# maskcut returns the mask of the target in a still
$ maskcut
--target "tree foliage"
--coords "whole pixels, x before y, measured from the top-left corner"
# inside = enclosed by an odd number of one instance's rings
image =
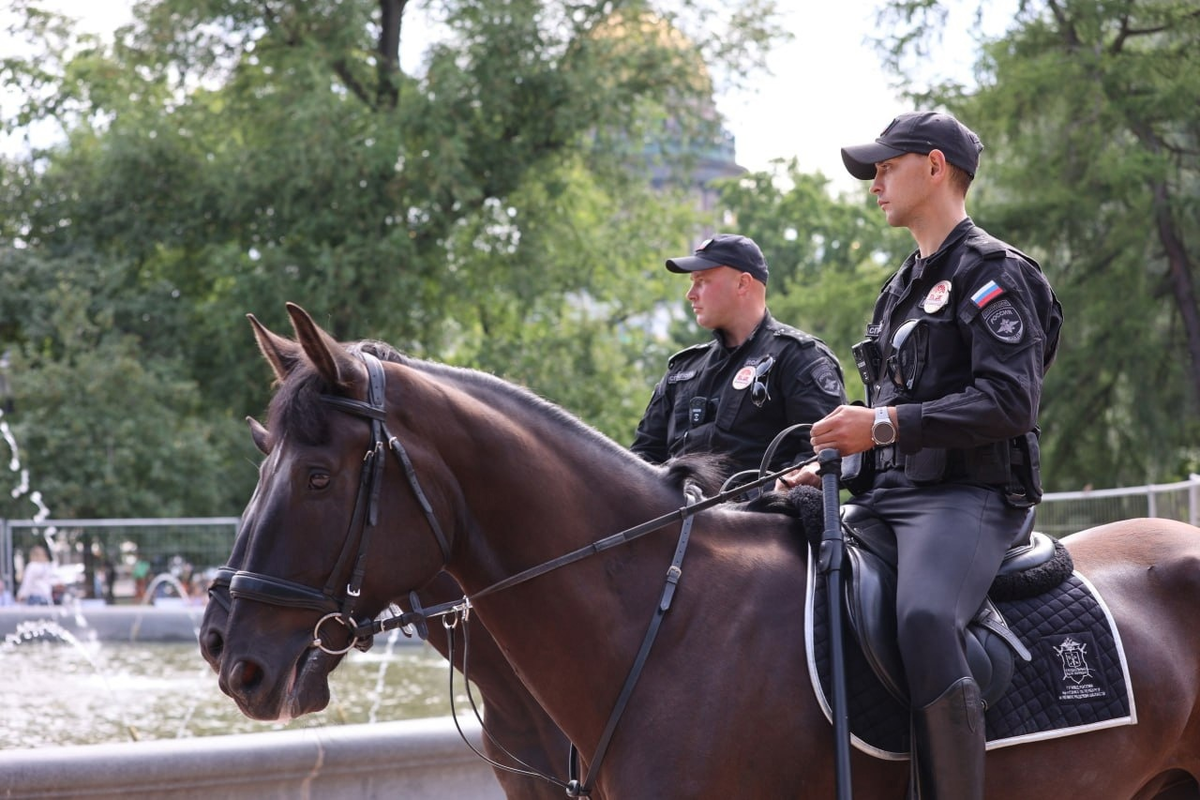
[[[661,364],[660,342],[647,346],[644,325],[670,292],[660,266],[663,254],[687,247],[702,220],[684,195],[649,191],[647,152],[674,153],[646,146],[669,129],[676,141],[704,143],[719,134],[710,108],[714,81],[744,81],[776,38],[774,0],[753,0],[731,8],[711,0],[559,4],[542,0],[450,0],[417,6],[404,0],[318,0],[297,4],[235,0],[144,0],[111,42],[77,34],[69,22],[41,9],[36,0],[20,0],[14,7],[32,54],[0,58],[0,77],[22,97],[20,107],[0,125],[17,134],[54,125],[62,134],[48,144],[31,135],[29,153],[0,163],[1,348],[14,351],[12,381],[18,388],[14,428],[54,514],[235,514],[254,485],[241,418],[266,407],[270,372],[254,350],[244,314],[286,332],[283,301],[299,302],[340,338],[379,338],[414,354],[502,373],[563,404],[618,440],[628,440]],[[414,21],[440,33],[431,43],[402,34]],[[421,47],[420,68],[402,69],[403,47]],[[721,45],[699,49],[690,35]],[[686,173],[686,158],[666,166]],[[82,425],[95,435],[71,439]]]
[[[1200,243],[1200,11],[1188,0],[1025,0],[1008,33],[984,46],[975,70],[976,86],[949,81],[913,95],[917,104],[947,106],[978,131],[987,148],[972,198],[973,216],[985,227],[1038,257],[1065,306],[1066,318],[1060,360],[1048,377],[1043,404],[1044,466],[1052,488],[1122,485],[1181,478],[1196,469],[1200,430],[1200,312],[1195,289]],[[934,0],[888,4],[895,33],[883,41],[898,65],[930,43],[946,6]]]

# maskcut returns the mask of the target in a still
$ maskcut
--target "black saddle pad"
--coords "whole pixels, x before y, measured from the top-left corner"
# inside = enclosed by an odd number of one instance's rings
[[[1124,651],[1112,616],[1090,582],[1076,572],[1060,587],[1035,598],[996,603],[1010,627],[1032,653],[1031,663],[1018,659],[1008,691],[985,713],[988,749],[1136,723],[1136,714]],[[843,625],[850,727],[856,748],[884,759],[905,759],[909,751],[909,711],[879,683],[857,644],[847,624]],[[830,720],[831,666],[826,581],[809,558],[805,628],[809,674],[821,706]]]

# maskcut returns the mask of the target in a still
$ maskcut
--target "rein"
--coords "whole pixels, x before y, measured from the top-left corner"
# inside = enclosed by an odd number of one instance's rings
[[[357,637],[364,638],[409,625],[420,625],[430,619],[452,614],[468,613],[475,600],[528,581],[547,573],[617,546],[631,542],[677,521],[685,521],[703,510],[734,500],[749,490],[771,483],[786,474],[815,460],[814,456],[788,467],[763,475],[756,479],[682,507],[569,552],[551,560],[529,568],[488,586],[472,595],[426,608],[421,607],[414,591],[410,596],[412,611],[381,619],[364,621],[352,630]]]

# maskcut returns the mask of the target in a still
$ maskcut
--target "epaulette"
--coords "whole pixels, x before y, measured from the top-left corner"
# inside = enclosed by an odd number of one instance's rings
[[[964,245],[979,253],[985,259],[1004,257],[1011,248],[1004,242],[978,230],[965,238]]]
[[[781,325],[772,329],[772,335],[779,337],[787,337],[799,342],[801,346],[805,348],[814,346],[818,341],[816,337],[789,326]]]
[[[671,355],[668,359],[668,367],[673,366],[677,359],[694,351],[699,351],[708,349],[712,347],[717,343],[714,339],[709,341],[695,344],[681,350]]]
[[[1040,266],[1037,261],[1017,248],[982,231],[977,231],[966,238],[965,245],[979,253],[984,260],[1012,256],[1026,261],[1036,269],[1040,271]]]

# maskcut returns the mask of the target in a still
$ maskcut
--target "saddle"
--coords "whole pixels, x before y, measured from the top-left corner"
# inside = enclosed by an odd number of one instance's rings
[[[849,627],[864,656],[881,683],[897,701],[908,707],[907,683],[898,644],[896,617],[896,541],[889,525],[860,506],[848,505],[843,510],[846,560],[843,566],[844,603]],[[973,675],[980,688],[986,709],[1003,695],[1013,676],[1016,658],[1031,661],[1031,653],[1009,627],[995,602],[1025,599],[1055,588],[1072,574],[1073,563],[1063,544],[1046,535],[1032,530],[1035,513],[1030,509],[1021,529],[1024,543],[1009,550],[985,601],[966,628],[966,655]]]

